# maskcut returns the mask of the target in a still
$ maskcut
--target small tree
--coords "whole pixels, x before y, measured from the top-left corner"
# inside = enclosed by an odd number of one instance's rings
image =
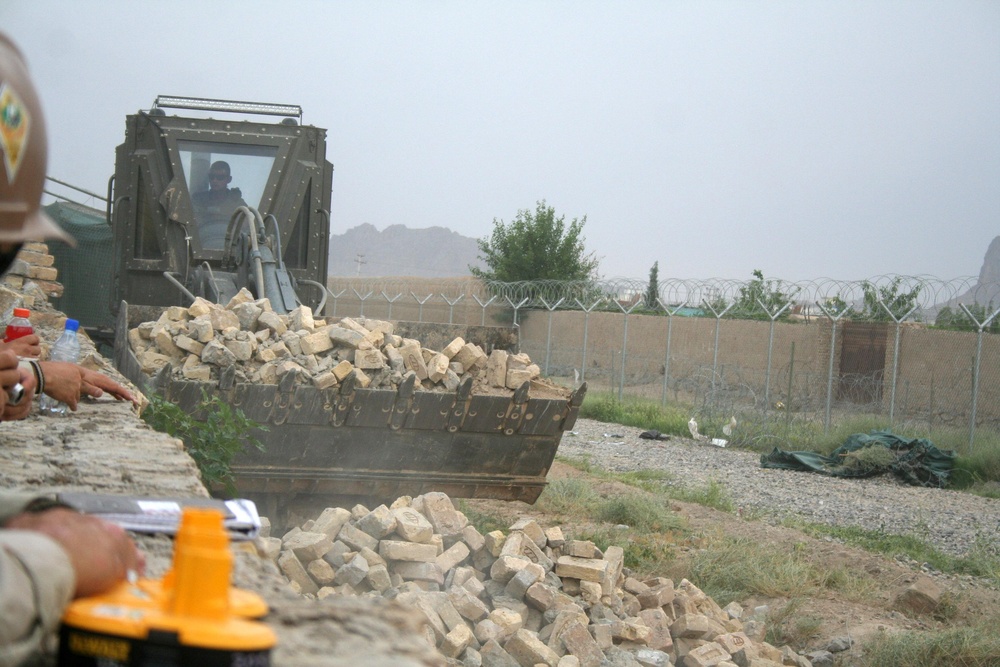
[[[914,308],[922,286],[918,285],[907,291],[901,291],[902,277],[897,275],[889,284],[879,287],[868,281],[863,281],[861,285],[863,296],[863,310],[859,315],[859,319],[878,322],[888,322],[894,318],[889,315],[889,311],[897,319],[904,316]]]
[[[654,311],[659,309],[658,265],[658,261],[653,264],[650,270],[648,286],[644,298],[644,307],[648,310]]]
[[[494,219],[492,237],[478,240],[479,256],[487,266],[486,271],[472,266],[468,267],[473,275],[483,280],[506,282],[541,280],[587,281],[595,279],[599,261],[592,253],[586,254],[585,239],[582,234],[586,216],[579,220],[573,219],[567,226],[564,216],[556,217],[554,209],[543,200],[537,203],[535,211],[521,210],[509,225],[498,219]]]
[[[784,307],[790,300],[789,296],[777,289],[774,281],[769,280],[765,281],[762,271],[758,269],[752,272],[754,279],[741,287],[732,312],[748,319],[756,319],[769,320],[773,314]],[[789,313],[786,309],[778,319],[787,319]]]

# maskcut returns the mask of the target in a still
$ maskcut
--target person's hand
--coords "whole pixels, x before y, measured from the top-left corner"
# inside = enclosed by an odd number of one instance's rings
[[[14,352],[19,358],[36,358],[40,356],[41,352],[40,339],[37,334],[29,334],[8,342],[0,341],[0,351],[4,351],[8,350]]]
[[[75,597],[83,597],[105,592],[124,579],[130,570],[142,575],[145,567],[145,559],[132,540],[119,525],[108,523],[94,516],[79,513],[66,508],[56,508],[36,513],[22,513],[9,520],[4,526],[11,529],[30,530],[45,534],[60,544],[68,555],[76,576]]]
[[[11,405],[9,396],[5,388],[4,395],[5,403],[3,408],[0,412],[0,420],[7,421],[24,419],[30,412],[36,386],[36,380],[33,372],[19,365],[18,369],[19,375],[19,381],[23,388],[23,393],[20,401],[15,405]]]
[[[107,392],[119,400],[127,400],[137,404],[137,399],[124,387],[105,375],[71,362],[40,361],[40,365],[45,379],[45,393],[54,399],[64,403],[72,410],[76,410],[81,395],[85,394],[94,398],[98,398]]]
[[[10,351],[0,351],[0,410],[4,410],[7,406],[8,394],[11,388],[21,380],[21,373],[18,367],[18,359],[17,355]]]

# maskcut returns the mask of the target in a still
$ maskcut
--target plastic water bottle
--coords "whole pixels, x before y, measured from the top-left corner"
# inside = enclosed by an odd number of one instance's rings
[[[50,361],[78,362],[80,353],[80,344],[77,334],[79,323],[76,319],[66,319],[64,331],[53,347],[50,354]],[[55,416],[66,416],[69,407],[64,403],[56,400],[47,395],[43,395],[40,400],[40,413]]]
[[[16,339],[34,333],[33,326],[29,320],[30,310],[25,308],[13,308],[13,316],[8,323],[5,330],[4,342],[9,342]]]

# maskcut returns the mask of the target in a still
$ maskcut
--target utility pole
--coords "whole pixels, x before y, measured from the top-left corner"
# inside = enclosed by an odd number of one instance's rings
[[[360,276],[361,266],[367,263],[364,259],[365,255],[358,253],[355,260],[357,265],[356,275]]]

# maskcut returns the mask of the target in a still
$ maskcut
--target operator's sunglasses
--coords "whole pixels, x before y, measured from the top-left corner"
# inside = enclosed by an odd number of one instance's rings
[[[228,178],[228,175],[224,174],[216,174],[214,173],[209,175],[210,180],[214,180],[219,181],[224,180]]]

